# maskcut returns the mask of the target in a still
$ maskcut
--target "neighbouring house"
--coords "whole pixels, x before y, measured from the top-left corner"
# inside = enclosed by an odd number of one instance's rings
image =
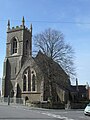
[[[32,24],[29,29],[25,27],[25,22],[24,17],[23,17],[21,26],[12,27],[11,29],[10,25],[10,21],[8,21],[7,29],[7,33],[6,52],[6,56],[4,62],[3,72],[2,85],[2,94],[4,97],[8,97],[8,96],[16,98],[23,98],[27,99],[32,102],[35,101],[44,101],[53,100],[53,102],[62,102],[67,103],[68,100],[70,100],[70,87],[71,85],[69,76],[65,73],[65,71],[60,67],[61,66],[49,58],[40,51],[38,53],[33,59],[32,54]]]
[[[89,95],[89,101],[90,99],[90,86],[88,90],[89,91],[88,94],[89,92],[88,97]]]
[[[89,99],[90,95],[90,92],[88,91],[90,91],[88,83],[87,85],[78,85],[78,80],[76,78],[76,85],[71,85],[71,96],[72,100],[70,101],[77,102],[83,101],[90,100],[90,97]]]

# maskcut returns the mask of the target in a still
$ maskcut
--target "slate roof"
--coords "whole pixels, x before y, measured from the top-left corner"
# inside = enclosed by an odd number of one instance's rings
[[[34,59],[36,63],[40,68],[44,75],[47,76],[49,72],[50,73],[53,75],[53,81],[55,81],[59,86],[65,88],[63,89],[67,89],[70,85],[71,84],[69,78],[69,77],[59,64],[54,61],[48,57],[48,56],[44,54],[40,51],[39,51],[37,55]],[[66,80],[66,84],[65,82]]]
[[[86,93],[86,85],[78,85],[79,94],[80,93]],[[71,92],[77,92],[77,86],[72,86],[71,84]]]

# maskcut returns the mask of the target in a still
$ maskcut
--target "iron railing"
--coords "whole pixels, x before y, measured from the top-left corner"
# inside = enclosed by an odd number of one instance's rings
[[[0,104],[9,104],[7,105],[14,104],[25,105],[25,99],[23,98],[16,98],[4,97],[0,97]]]

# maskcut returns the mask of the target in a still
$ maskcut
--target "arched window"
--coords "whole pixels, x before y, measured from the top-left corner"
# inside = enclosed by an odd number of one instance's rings
[[[33,73],[32,78],[32,91],[35,91],[35,75]]]
[[[29,44],[27,39],[26,44],[26,51],[28,48],[28,44]]]
[[[17,42],[16,38],[14,38],[11,45],[11,50],[12,54],[17,53]]]
[[[27,39],[26,44],[26,54],[28,54],[28,46],[29,44]]]
[[[23,82],[23,91],[26,91],[26,75],[24,75]]]

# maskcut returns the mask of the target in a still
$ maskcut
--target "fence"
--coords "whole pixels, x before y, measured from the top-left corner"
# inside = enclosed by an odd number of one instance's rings
[[[0,97],[0,104],[8,104],[8,105],[12,104],[25,105],[25,99],[23,98],[16,98],[4,97]]]

